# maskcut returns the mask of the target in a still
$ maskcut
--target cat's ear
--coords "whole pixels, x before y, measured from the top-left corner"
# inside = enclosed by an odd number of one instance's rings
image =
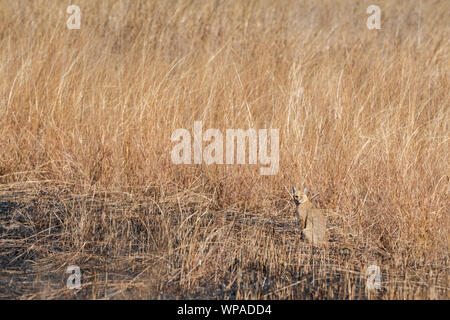
[[[308,189],[306,186],[304,189],[304,194],[306,195],[308,193]]]
[[[295,194],[296,192],[296,187],[294,186],[292,186],[293,193]]]

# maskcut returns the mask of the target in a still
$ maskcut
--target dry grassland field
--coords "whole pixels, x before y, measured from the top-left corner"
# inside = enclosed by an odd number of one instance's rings
[[[0,0],[0,299],[438,299],[449,300],[450,149],[450,1],[250,0],[246,1],[42,0]]]

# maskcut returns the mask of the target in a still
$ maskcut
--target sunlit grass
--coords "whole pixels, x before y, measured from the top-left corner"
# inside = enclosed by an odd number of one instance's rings
[[[449,1],[376,1],[382,11],[382,30],[368,30],[366,8],[373,2],[365,1],[78,1],[82,14],[80,31],[66,28],[68,0],[1,1],[0,8],[0,217],[5,228],[19,222],[33,231],[12,244],[10,231],[1,233],[0,246],[8,257],[28,256],[33,260],[33,282],[14,292],[0,293],[1,297],[129,298],[360,299],[448,298],[449,206],[450,34]],[[204,128],[275,128],[280,130],[280,169],[275,176],[261,176],[257,165],[173,165],[171,133],[180,127],[192,131],[194,121],[202,121]],[[309,186],[315,206],[326,210],[329,222],[330,246],[322,249],[312,248],[302,240],[294,221],[294,206],[284,186]],[[83,289],[76,293],[65,288],[65,267],[78,264],[83,272]],[[382,291],[367,292],[365,269],[373,263],[382,268]],[[1,264],[7,280],[17,258]],[[19,211],[25,218],[16,220]]]

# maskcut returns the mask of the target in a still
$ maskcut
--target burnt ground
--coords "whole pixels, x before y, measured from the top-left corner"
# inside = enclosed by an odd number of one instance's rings
[[[12,192],[13,193],[0,195],[0,299],[79,299],[102,298],[96,290],[94,294],[88,290],[66,290],[69,275],[66,270],[76,252],[71,252],[70,246],[66,242],[66,235],[63,229],[65,211],[67,210],[63,202],[55,201],[49,201],[45,194],[32,194]],[[118,279],[130,281],[136,274],[124,272],[120,276],[112,272],[108,273],[106,260],[99,259],[93,255],[79,259],[83,261],[83,277],[86,282],[94,276],[98,283],[103,283],[108,276],[110,282]],[[52,220],[44,219],[51,215],[62,218]],[[83,288],[94,288],[97,284],[85,285]]]
[[[37,233],[30,222],[32,210],[29,206],[2,197],[0,200],[0,239],[1,243],[0,250],[0,298],[10,298],[20,296],[24,290],[30,289],[29,286],[33,283],[35,276],[33,273],[33,261],[39,254],[32,249],[28,239],[30,239]]]
[[[156,283],[145,277],[152,262],[144,257],[139,246],[130,247],[129,251],[136,255],[131,259],[120,259],[105,247],[100,250],[97,243],[83,249],[84,253],[75,251],[65,228],[68,212],[67,199],[61,200],[50,193],[39,191],[34,193],[10,192],[0,194],[0,299],[179,299],[227,299],[261,297],[272,299],[278,299],[286,296],[281,294],[287,289],[291,290],[290,299],[367,299],[366,280],[361,270],[349,270],[334,268],[325,269],[314,261],[316,253],[312,252],[308,266],[285,266],[276,275],[268,266],[257,263],[243,264],[238,258],[225,271],[222,283],[218,285],[206,280],[200,280],[194,289],[187,291],[181,289],[179,274]],[[253,215],[240,215],[237,219],[231,214],[225,219],[237,226],[264,227],[271,233],[289,230],[289,223],[282,221],[274,221],[262,220]],[[66,284],[69,276],[65,269],[74,262],[82,267],[83,285],[81,290],[68,290]],[[104,203],[92,202],[91,213],[111,210]],[[369,298],[389,298],[388,291],[384,287]],[[351,254],[339,249],[331,247],[332,253],[346,260],[345,255]],[[436,291],[435,287],[422,286],[417,287],[416,292]],[[441,286],[440,297],[446,297],[449,289]],[[236,273],[240,273],[241,283],[234,281]],[[134,230],[137,234],[142,231],[138,225]],[[70,202],[76,202],[78,198],[72,198]],[[242,296],[242,292],[247,292],[248,296]],[[388,275],[384,273],[382,278],[386,279]],[[100,235],[102,230],[96,230]]]

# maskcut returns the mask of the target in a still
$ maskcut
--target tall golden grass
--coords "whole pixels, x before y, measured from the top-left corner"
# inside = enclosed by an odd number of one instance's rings
[[[366,9],[373,1],[266,1],[106,1],[0,0],[0,218],[3,224],[0,247],[7,260],[2,263],[3,280],[15,277],[14,268],[30,268],[32,277],[16,288],[5,287],[0,296],[12,298],[192,298],[295,299],[448,299],[449,220],[450,30],[450,1],[376,1],[382,12],[381,30],[368,30]],[[261,176],[257,165],[174,165],[171,160],[171,133],[180,127],[192,131],[194,121],[202,121],[205,128],[275,128],[280,130],[280,169],[276,175]],[[328,212],[330,244],[327,248],[313,248],[303,241],[294,222],[294,206],[284,186],[305,185],[317,196],[311,201]],[[64,268],[74,264],[82,268],[82,291],[66,290]],[[381,267],[381,290],[367,290],[365,269],[372,264]],[[81,29],[69,30],[66,26],[68,4],[81,7]],[[29,231],[26,236],[7,231],[19,224]],[[27,256],[20,267],[16,262]]]

